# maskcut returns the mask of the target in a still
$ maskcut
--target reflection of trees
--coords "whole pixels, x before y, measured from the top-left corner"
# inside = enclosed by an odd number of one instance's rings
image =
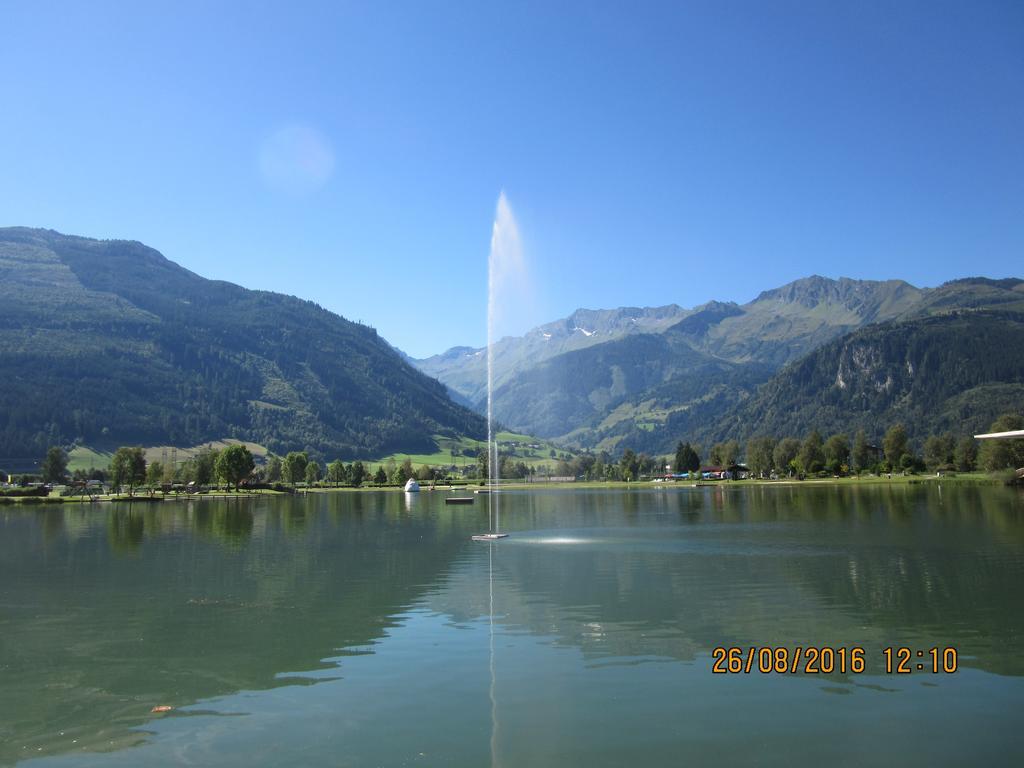
[[[251,537],[254,526],[254,517],[251,505],[244,503],[241,499],[222,500],[218,499],[193,504],[192,529],[197,533],[206,537],[213,538],[233,547],[242,546]]]
[[[0,720],[5,729],[0,764],[18,758],[21,745],[31,743],[64,750],[77,737],[79,746],[119,739],[147,719],[155,704],[180,705],[245,689],[264,689],[288,683],[279,674],[332,668],[339,649],[372,647],[401,613],[435,583],[469,535],[444,534],[429,514],[405,516],[398,494],[313,495],[302,499],[215,500],[92,508],[89,527],[73,536],[54,536],[43,557],[30,532],[2,543],[3,562],[19,576],[18,609],[0,616],[0,646],[6,666]],[[72,735],[54,742],[57,730]]]
[[[423,493],[410,513],[401,494],[365,493],[64,509],[42,518],[0,510],[0,578],[19,587],[0,617],[0,655],[5,661],[0,762],[18,760],[20,744],[44,744],[60,729],[80,742],[118,740],[145,721],[153,704],[181,705],[243,689],[262,689],[284,684],[278,675],[334,666],[331,656],[369,650],[410,606],[425,603],[459,621],[478,619],[488,611],[487,547],[467,541],[486,519],[486,507],[445,508],[440,494]],[[502,494],[502,523],[519,533],[493,548],[496,619],[507,629],[521,629],[579,649],[597,664],[651,656],[687,660],[717,645],[861,644],[875,650],[887,645],[957,646],[963,663],[1006,674],[1023,674],[1020,650],[1024,619],[1014,590],[1023,575],[1024,505],[1017,491],[993,488],[774,486],[747,488],[723,485],[712,488]]]
[[[113,551],[120,553],[136,553],[141,546],[144,538],[145,529],[144,512],[139,508],[132,509],[132,505],[118,505],[118,507],[111,510],[107,520],[107,536],[110,547]]]
[[[657,655],[686,660],[717,645],[864,645],[872,654],[886,645],[957,646],[965,663],[1003,674],[1024,674],[1024,662],[1018,654],[1024,622],[1015,587],[1024,575],[1019,555],[1023,533],[1020,498],[1012,490],[950,486],[943,489],[901,486],[870,487],[769,487],[675,491],[650,496],[631,527],[622,528],[623,517],[613,511],[615,495],[593,498],[566,496],[535,512],[539,520],[565,519],[583,523],[576,528],[545,530],[551,539],[579,537],[576,543],[556,544],[518,539],[496,548],[495,591],[501,622],[580,647],[589,657]],[[474,617],[486,603],[479,563],[454,574],[460,585],[432,599],[432,605],[463,620]]]
[[[43,535],[46,541],[51,541],[64,534],[65,530],[64,510],[60,506],[46,507],[39,513],[42,519],[42,527]]]

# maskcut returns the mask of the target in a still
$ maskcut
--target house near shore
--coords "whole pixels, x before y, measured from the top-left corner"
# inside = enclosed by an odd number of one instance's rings
[[[742,480],[751,477],[751,471],[747,465],[740,463],[733,463],[727,469],[727,473],[730,477],[732,479]]]
[[[751,474],[748,466],[744,464],[735,463],[725,467],[714,465],[702,466],[699,471],[702,479],[719,480],[744,479],[750,478]]]

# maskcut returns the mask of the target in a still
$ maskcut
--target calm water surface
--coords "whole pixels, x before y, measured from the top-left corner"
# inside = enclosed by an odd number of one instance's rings
[[[1024,498],[1010,488],[858,487],[776,487],[514,492],[501,495],[503,526],[514,534],[494,546],[469,541],[470,534],[486,529],[486,505],[444,506],[443,494],[349,493],[286,499],[0,509],[0,764],[67,765],[591,766],[713,764],[804,765],[1023,765],[1024,748]],[[859,645],[867,650],[866,674],[820,675],[711,674],[713,647]],[[958,673],[885,675],[882,647],[958,648]]]

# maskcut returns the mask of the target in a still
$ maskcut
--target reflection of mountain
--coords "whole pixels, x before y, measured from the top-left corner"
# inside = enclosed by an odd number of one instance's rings
[[[495,550],[495,614],[506,628],[554,638],[557,643],[579,647],[589,659],[658,656],[686,661],[717,646],[864,646],[878,673],[881,648],[892,645],[959,647],[963,664],[1002,674],[1024,675],[1024,660],[1007,650],[1024,629],[1024,621],[1011,586],[1024,577],[1024,566],[1017,557],[1024,535],[1009,499],[993,489],[949,489],[944,507],[934,492],[900,486],[850,489],[781,487],[739,490],[671,490],[656,494],[525,497],[522,513],[537,521],[572,520],[579,525],[520,534]],[[466,621],[486,605],[486,589],[477,566],[458,569],[443,593],[430,595],[431,606]]]
[[[5,590],[0,618],[0,656],[4,664],[0,707],[0,764],[20,759],[22,744],[44,744],[44,752],[80,747],[101,749],[110,739],[119,745],[136,740],[127,729],[144,724],[153,705],[179,706],[241,690],[263,689],[297,682],[289,673],[334,667],[323,659],[372,647],[445,568],[464,537],[451,537],[431,519],[405,514],[399,495],[350,494],[269,502],[203,502],[94,509],[49,509],[39,513],[43,524],[16,512],[0,516],[0,589]],[[54,744],[58,730],[72,735]]]

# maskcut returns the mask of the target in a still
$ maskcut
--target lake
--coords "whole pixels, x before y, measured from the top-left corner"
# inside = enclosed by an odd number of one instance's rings
[[[359,492],[275,498],[0,509],[0,763],[62,766],[235,765],[428,766],[914,765],[1024,765],[1024,495],[1006,487],[909,486],[790,486],[511,491],[500,495],[502,529],[513,535],[493,545],[469,540],[487,528],[487,499],[481,495],[472,506],[445,506],[442,493]],[[759,648],[864,648],[864,671],[825,674],[758,672]],[[713,674],[717,648],[756,649],[751,673]],[[909,674],[886,673],[882,648],[910,648]],[[956,673],[931,672],[931,648],[956,648]]]

